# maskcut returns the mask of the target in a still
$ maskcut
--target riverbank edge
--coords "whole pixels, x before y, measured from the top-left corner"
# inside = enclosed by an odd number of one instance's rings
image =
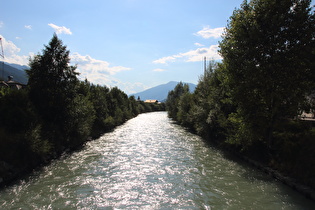
[[[253,167],[261,171],[270,176],[289,187],[298,192],[307,198],[311,200],[315,201],[315,190],[312,188],[299,182],[299,181],[291,177],[287,176],[283,174],[277,170],[267,166],[246,156],[242,155],[241,154],[226,150],[226,152],[233,155],[237,157],[244,162]]]
[[[174,123],[182,127],[188,131],[189,132],[199,136],[205,141],[205,143],[229,155],[233,155],[233,156],[238,158],[245,163],[265,173],[270,176],[289,187],[298,192],[302,195],[309,199],[313,201],[315,201],[315,189],[300,182],[296,179],[292,177],[288,176],[285,175],[278,170],[267,166],[261,162],[255,160],[243,154],[239,151],[225,144],[221,144],[221,146],[218,142],[220,141],[213,141],[207,136],[198,135],[194,130],[188,127],[186,127],[182,125],[175,120],[173,120]]]
[[[71,153],[81,150],[85,145],[87,142],[95,140],[107,133],[112,131],[119,126],[123,125],[125,123],[132,118],[131,118],[122,123],[110,129],[107,129],[102,132],[97,134],[98,135],[91,136],[86,139],[86,141],[81,144],[71,148],[65,148],[61,151],[45,158],[45,160],[38,160],[34,161],[34,160],[24,167],[17,167],[0,160],[0,170],[4,175],[0,176],[0,190],[2,190],[15,184],[19,182],[30,175],[35,171],[40,170],[44,167],[49,165],[50,164],[55,160],[59,160],[60,159],[66,155],[71,155]],[[138,115],[134,117],[133,118],[134,118],[138,116]]]
[[[162,108],[158,108],[156,105],[158,104],[149,104],[150,110],[145,109],[136,115],[130,118],[126,119],[122,122],[113,126],[102,129],[90,134],[90,136],[83,142],[73,147],[65,147],[60,151],[56,151],[52,154],[46,156],[41,159],[32,159],[28,161],[26,165],[21,166],[21,165],[18,166],[10,164],[0,159],[0,191],[7,187],[11,186],[17,183],[30,175],[35,171],[40,170],[44,167],[49,165],[55,160],[59,159],[66,155],[70,155],[72,153],[80,150],[84,147],[87,142],[92,141],[97,139],[103,135],[112,131],[125,123],[129,120],[134,118],[142,114],[153,112],[165,112],[165,109],[162,105]]]
[[[74,148],[69,148],[65,149],[59,153],[52,156],[46,157],[45,160],[40,160],[34,161],[34,160],[27,165],[23,167],[17,167],[9,164],[4,161],[0,161],[0,165],[1,171],[4,175],[3,174],[0,178],[0,190],[2,190],[15,184],[21,181],[30,175],[34,172],[38,170],[40,170],[44,167],[49,165],[50,164],[55,160],[61,159],[63,156],[68,155],[83,148],[85,144],[89,141],[94,140],[94,139],[89,138],[81,145],[78,146]]]
[[[292,177],[288,176],[285,175],[278,170],[267,166],[264,164],[238,152],[230,148],[225,146],[221,146],[210,141],[209,139],[202,137],[203,138],[205,142],[210,144],[215,148],[220,150],[225,153],[229,155],[231,155],[237,158],[241,161],[250,166],[263,172],[269,176],[282,183],[299,193],[305,197],[313,201],[315,201],[315,189],[312,188],[304,184],[303,184],[296,179]]]
[[[290,187],[296,191],[300,193],[306,197],[314,201],[315,201],[315,190],[310,187],[300,183],[295,179],[284,175],[278,171],[269,167],[265,166],[262,164],[249,158],[244,156],[240,156],[241,159],[249,164],[254,167],[258,169],[271,176],[282,183]]]

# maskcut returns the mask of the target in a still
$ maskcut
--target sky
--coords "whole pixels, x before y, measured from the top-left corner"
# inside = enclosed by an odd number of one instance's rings
[[[0,4],[0,34],[4,50],[4,62],[28,65],[30,57],[42,52],[53,36],[55,32],[70,52],[71,65],[76,65],[81,79],[87,79],[92,83],[112,87],[116,86],[128,94],[136,93],[155,86],[173,81],[182,81],[197,84],[200,77],[203,73],[203,59],[220,60],[221,58],[217,51],[223,30],[227,25],[229,18],[235,9],[240,7],[243,0],[87,0],[56,0],[52,1],[44,0],[3,0]]]

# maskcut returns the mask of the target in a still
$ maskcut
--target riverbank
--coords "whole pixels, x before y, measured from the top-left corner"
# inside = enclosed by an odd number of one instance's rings
[[[307,198],[311,200],[315,201],[315,189],[309,186],[304,184],[297,179],[269,166],[268,167],[268,162],[263,162],[255,160],[249,156],[244,154],[239,150],[232,146],[228,144],[219,144],[223,141],[212,141],[211,138],[199,135],[204,141],[212,147],[218,149],[224,153],[227,158],[230,158],[227,156],[233,156],[233,158],[236,158],[248,165],[254,168],[263,172],[267,175],[275,179],[291,188]],[[189,132],[198,135],[193,129],[182,126]],[[178,122],[174,121],[177,125],[181,126]],[[314,127],[314,120],[312,124]]]
[[[315,161],[314,157],[315,145],[315,132],[314,121],[308,121],[287,117],[279,117],[270,124],[269,119],[258,114],[253,114],[247,115],[239,113],[237,105],[232,103],[231,99],[224,95],[220,94],[220,84],[218,76],[219,69],[209,71],[205,78],[201,80],[193,94],[189,93],[187,88],[184,84],[176,86],[174,90],[169,93],[166,103],[169,116],[179,124],[191,130],[211,143],[231,152],[251,159],[262,165],[257,168],[268,167],[264,170],[296,189],[310,198],[314,199],[315,179]],[[255,110],[265,109],[256,106]],[[210,86],[212,81],[214,86]]]
[[[282,183],[296,191],[310,200],[315,201],[315,189],[305,184],[292,176],[288,175],[288,173],[281,172],[281,170],[274,168],[269,166],[269,162],[265,160],[265,161],[254,160],[258,158],[249,156],[253,153],[245,154],[241,151],[234,147],[228,144],[219,144],[223,141],[211,141],[209,138],[201,136],[205,142],[213,147],[218,149],[224,153],[226,157],[232,156],[238,159],[248,165],[254,168],[263,172],[267,175]],[[195,134],[197,133],[190,129],[187,130]]]
[[[10,186],[15,183],[27,176],[34,171],[39,170],[44,167],[48,165],[53,161],[59,159],[65,155],[68,155],[74,152],[81,150],[87,142],[92,141],[98,138],[105,133],[113,131],[117,126],[124,124],[127,120],[114,125],[110,127],[103,127],[103,129],[99,129],[93,133],[93,137],[89,137],[83,142],[75,146],[69,147],[64,147],[60,150],[52,153],[40,156],[33,154],[26,154],[30,152],[30,151],[25,152],[26,148],[19,146],[22,158],[12,161],[11,163],[0,159],[0,189]],[[162,107],[156,107],[156,105],[146,105],[145,109],[142,110],[142,113],[157,111],[161,111],[160,108]],[[17,145],[11,145],[12,151],[17,151],[15,147]],[[12,157],[8,157],[8,160],[12,160]],[[25,140],[22,137],[21,141]],[[138,103],[143,104],[142,101]],[[132,118],[139,116],[137,115]]]
[[[273,177],[283,183],[302,194],[306,197],[315,201],[315,190],[308,186],[302,184],[298,182],[299,181],[295,179],[288,176],[286,176],[280,173],[280,172],[269,167],[267,167],[263,165],[258,162],[246,157],[242,157],[242,159],[251,165],[260,170]]]
[[[43,157],[37,159],[33,157],[29,157],[23,164],[18,164],[16,165],[0,160],[0,189],[10,186],[15,183],[19,181],[33,172],[42,168],[52,163],[52,161],[56,160],[60,158],[65,155],[71,154],[71,153],[79,150],[83,147],[86,142],[85,141],[82,145],[78,145],[77,147],[69,149],[66,149],[55,154]],[[86,140],[90,142],[91,139]]]
[[[201,137],[188,132],[168,119],[165,112],[155,112],[139,115],[96,140],[88,142],[84,148],[53,163],[13,186],[0,191],[0,206],[4,209],[18,209],[22,208],[33,209],[87,209],[209,209],[314,209],[315,203],[286,186],[235,158],[231,155],[227,158],[224,153],[213,147],[207,145]]]
[[[263,164],[248,157],[242,155],[238,153],[233,152],[233,155],[235,155],[243,161],[250,165],[251,166],[263,172],[277,180],[295,190],[305,196],[305,197],[315,201],[315,190],[309,186],[305,185],[301,183],[296,179],[293,178],[289,176],[287,176],[277,170],[267,166]]]

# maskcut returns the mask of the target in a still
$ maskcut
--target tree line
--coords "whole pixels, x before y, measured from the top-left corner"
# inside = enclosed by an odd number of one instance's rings
[[[211,62],[205,72],[201,77],[194,93],[190,93],[187,85],[182,83],[178,84],[175,89],[169,92],[166,103],[169,116],[179,123],[216,144],[255,159],[284,173],[297,178],[302,182],[314,187],[315,165],[314,153],[315,149],[315,133],[314,122],[301,120],[299,116],[304,112],[314,111],[315,68],[315,18],[314,11],[310,5],[311,1],[305,0],[253,0],[249,2],[244,1],[240,8],[235,10],[229,20],[222,40],[219,44],[219,52],[223,58],[221,62]],[[313,94],[313,98],[308,97]]]
[[[42,163],[47,163],[53,158],[59,157],[63,152],[72,150],[81,147],[89,138],[95,138],[141,113],[155,111],[165,110],[164,104],[148,104],[141,101],[137,100],[132,96],[128,97],[125,93],[116,87],[112,88],[92,84],[86,80],[81,82],[77,77],[76,66],[69,65],[70,61],[69,52],[55,33],[48,45],[43,49],[42,53],[31,58],[29,63],[30,69],[26,71],[29,78],[27,88],[19,90],[14,90],[7,88],[0,89],[0,182],[9,180],[22,171],[29,170],[37,166]]]

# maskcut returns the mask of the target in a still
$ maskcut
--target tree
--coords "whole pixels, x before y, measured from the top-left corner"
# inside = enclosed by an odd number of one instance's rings
[[[30,68],[27,72],[29,79],[28,85],[30,90],[30,97],[38,113],[44,120],[48,120],[53,122],[58,121],[63,118],[66,111],[67,106],[75,96],[75,87],[78,81],[77,77],[78,73],[75,72],[76,66],[69,66],[70,59],[69,56],[69,52],[55,33],[48,46],[46,46],[42,53],[37,55],[32,59],[30,59]]]
[[[188,91],[189,92],[184,92],[181,96],[178,103],[178,111],[176,117],[180,124],[186,127],[190,127],[189,128],[193,127],[192,122],[192,120],[189,114],[190,111],[194,105],[194,95]]]
[[[223,41],[220,44],[220,52],[223,58],[223,65],[225,66],[226,82],[231,91],[231,97],[237,108],[237,112],[229,117],[235,127],[233,139],[244,141],[248,143],[259,140],[264,141],[270,147],[272,147],[273,141],[273,132],[275,127],[278,122],[285,118],[293,118],[299,113],[301,104],[305,101],[306,97],[314,86],[315,77],[314,66],[314,50],[315,34],[314,13],[311,9],[309,0],[284,0],[280,1],[272,0],[252,0],[249,4],[245,0],[240,9],[234,11],[225,32]]]
[[[224,138],[226,131],[226,122],[227,116],[233,111],[233,107],[228,99],[227,92],[227,88],[224,84],[224,77],[222,69],[223,69],[222,65],[213,61],[212,61],[206,70],[204,75],[200,77],[199,81],[194,93],[194,103],[191,108],[189,112],[189,118],[193,123],[194,129],[199,135],[203,136],[212,141],[218,141]]]
[[[189,88],[188,84],[184,84],[181,82],[179,83],[178,83],[174,89],[175,90],[170,91],[168,94],[166,102],[166,106],[167,108],[168,114],[172,119],[177,120],[177,114],[179,110],[178,110],[180,98],[183,94],[188,93],[189,93]]]
[[[77,146],[84,142],[89,134],[94,117],[93,106],[88,100],[88,96],[79,92],[80,88],[80,84],[77,78],[78,73],[75,72],[76,66],[70,66],[69,52],[55,33],[53,37],[42,53],[37,55],[32,59],[30,59],[30,68],[27,72],[29,79],[28,83],[30,99],[34,107],[38,118],[38,122],[41,126],[43,134],[50,142],[54,142],[55,147],[61,150],[65,146],[69,148]]]

